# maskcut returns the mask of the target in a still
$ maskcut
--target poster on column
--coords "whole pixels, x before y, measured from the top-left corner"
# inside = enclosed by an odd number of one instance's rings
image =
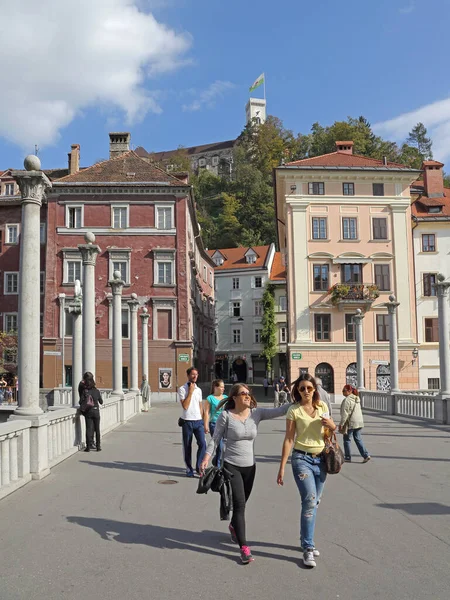
[[[160,368],[159,371],[159,388],[162,389],[168,389],[172,387],[172,368]]]

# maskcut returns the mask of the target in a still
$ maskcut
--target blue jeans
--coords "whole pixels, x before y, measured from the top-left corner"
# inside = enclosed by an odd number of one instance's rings
[[[222,453],[223,449],[223,438],[222,438],[219,443],[214,457],[212,460],[212,464],[220,468],[222,463],[221,458]],[[215,428],[216,423],[212,423],[210,422],[209,424],[209,428],[211,436],[211,438],[214,434]]]
[[[193,472],[192,463],[192,438],[195,436],[198,448],[196,462],[196,471],[199,472],[201,463],[204,457],[206,449],[206,444],[203,420],[185,420],[182,427],[182,432],[184,456],[186,467],[188,472]]]
[[[294,478],[301,496],[300,542],[301,546],[304,550],[315,547],[314,538],[314,534],[317,508],[320,501],[327,474],[326,473],[324,464],[320,457],[312,457],[293,450],[291,462]]]
[[[363,458],[369,457],[369,453],[365,447],[361,435],[361,431],[362,427],[357,429],[349,429],[347,433],[343,435],[344,445],[344,453],[346,460],[351,460],[351,436],[353,433],[353,438],[360,453]]]

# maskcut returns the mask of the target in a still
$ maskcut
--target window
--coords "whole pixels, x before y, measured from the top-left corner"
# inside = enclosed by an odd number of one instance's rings
[[[172,309],[161,308],[157,310],[157,331],[158,339],[173,339],[173,317]]]
[[[232,280],[232,289],[236,290],[239,289],[240,284],[239,279],[238,277],[233,277]]]
[[[312,239],[327,239],[327,217],[312,217]]]
[[[432,206],[428,207],[428,213],[441,213],[442,211],[442,206]]]
[[[218,266],[221,266],[223,264],[224,260],[221,256],[218,256],[213,259],[215,264]]]
[[[342,220],[342,225],[343,239],[357,239],[357,218],[350,218],[344,217]]]
[[[341,283],[362,283],[362,264],[341,264]]]
[[[213,156],[212,159],[212,166],[217,166],[219,163],[219,157],[217,156]]]
[[[354,183],[343,183],[343,195],[354,195]]]
[[[161,284],[166,285],[170,285],[173,283],[172,278],[172,262],[168,262],[158,261],[157,265],[158,267],[158,272],[157,283],[161,285]]]
[[[205,266],[203,266],[203,279],[206,283],[207,281],[207,267]]]
[[[387,263],[382,265],[375,265],[374,269],[375,279],[375,284],[380,291],[390,291],[390,267]]]
[[[204,158],[200,158],[198,163],[199,165],[199,167],[205,167],[206,165],[206,159]]]
[[[122,328],[122,338],[129,338],[129,309],[124,307],[122,307],[121,330]]]
[[[440,378],[428,378],[428,389],[431,390],[439,390],[440,388]]]
[[[280,296],[279,301],[279,305],[280,311],[285,312],[287,309],[287,300],[286,296]]]
[[[435,234],[423,234],[422,237],[422,252],[436,252]]]
[[[241,302],[233,302],[232,305],[232,316],[235,317],[240,317],[241,313]]]
[[[384,184],[382,183],[373,183],[373,196],[384,196]]]
[[[252,264],[256,263],[256,258],[257,258],[255,254],[251,253],[246,255],[246,262],[250,264]]]
[[[5,185],[5,195],[8,196],[13,196],[14,194],[14,183],[10,183]]]
[[[279,331],[279,342],[282,343],[286,343],[287,341],[287,328],[285,325],[281,325]]]
[[[436,289],[436,274],[430,273],[424,273],[423,276],[423,296],[437,296]]]
[[[42,245],[46,243],[46,223],[40,223],[40,244],[42,244]]]
[[[263,309],[262,300],[256,300],[254,303],[254,315],[257,316],[262,316],[263,312]]]
[[[157,217],[156,221],[157,225],[157,229],[173,229],[173,223],[172,214],[173,210],[171,206],[167,207],[161,207],[156,207]]]
[[[169,249],[165,250],[161,249],[153,249],[154,261],[154,285],[175,285],[175,252]]]
[[[45,292],[45,271],[41,272],[40,273],[40,293],[42,296]]]
[[[437,318],[425,318],[425,342],[439,342],[438,320]]]
[[[122,229],[128,226],[128,222],[127,215],[128,211],[127,207],[112,207],[113,219],[113,225],[112,225],[114,229]]]
[[[241,342],[241,330],[237,329],[233,329],[233,344],[240,344]]]
[[[329,286],[329,265],[313,265],[313,287],[314,291],[327,291]]]
[[[5,272],[4,279],[4,294],[18,294],[18,272]]]
[[[72,337],[73,335],[73,314],[69,313],[65,310],[65,337]]]
[[[372,222],[373,234],[373,239],[376,240],[383,239],[381,240],[387,239],[387,218],[373,218]]]
[[[4,331],[7,332],[16,332],[18,328],[18,317],[17,313],[5,313],[4,316]]]
[[[15,348],[8,348],[3,350],[3,359],[4,363],[11,364],[17,364],[17,349]]]
[[[320,314],[314,316],[315,330],[315,341],[330,341],[331,319],[331,315],[327,314]]]
[[[214,284],[213,272],[211,269],[209,272],[209,284],[212,288]]]
[[[113,264],[113,276],[115,271],[119,271],[121,275],[121,279],[125,282],[129,281],[128,280],[127,267],[127,262],[125,261],[115,261],[111,264]]]
[[[345,314],[345,327],[346,341],[351,342],[357,341],[356,340],[356,332],[355,328],[354,315],[350,314]]]
[[[69,206],[67,208],[67,228],[82,228],[82,206],[77,207]]]
[[[14,224],[12,225],[6,225],[6,243],[9,244],[17,244],[18,242],[19,230],[19,226],[18,224]]]
[[[257,277],[259,276],[255,277],[255,288],[262,288],[262,277]]]
[[[262,329],[255,329],[254,332],[254,340],[255,344],[259,344],[261,343],[261,339]]]
[[[324,183],[322,182],[310,182],[308,185],[308,193],[311,195],[324,195]]]
[[[77,279],[81,281],[82,261],[80,260],[67,260],[66,265],[66,272],[65,283],[74,283]]]
[[[389,323],[389,319],[388,315],[376,315],[377,341],[389,341],[390,330]]]

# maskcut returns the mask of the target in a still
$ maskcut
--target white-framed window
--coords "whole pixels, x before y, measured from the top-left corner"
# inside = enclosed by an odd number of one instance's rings
[[[254,303],[254,316],[262,316],[263,314],[263,305],[262,300],[255,300]]]
[[[129,307],[126,307],[122,306],[121,322],[122,328],[122,338],[127,339],[130,337],[130,318]]]
[[[219,155],[218,157],[217,155],[212,157],[212,161],[211,162],[212,166],[217,166],[219,163]]]
[[[200,158],[198,162],[199,167],[205,167],[206,165],[206,159],[204,158]]]
[[[6,224],[5,228],[6,232],[6,244],[17,244],[19,239],[19,224]]]
[[[67,283],[74,283],[77,279],[81,281],[82,260],[67,260],[67,275],[65,279]]]
[[[262,277],[260,276],[256,276],[255,279],[255,288],[262,288]]]
[[[154,261],[154,285],[161,286],[171,286],[175,285],[175,251],[169,249],[167,250],[153,249]]]
[[[254,343],[256,344],[260,344],[261,342],[262,329],[255,329],[254,332]]]
[[[131,249],[111,249],[109,252],[109,277],[111,281],[114,277],[114,271],[118,270],[121,274],[121,277],[126,286],[130,284],[131,272],[130,264],[131,260]]]
[[[157,283],[160,285],[170,285],[173,283],[172,270],[173,264],[170,262],[158,261],[158,270]]]
[[[351,239],[356,240],[358,235],[357,218],[353,217],[342,217],[342,239]]]
[[[3,328],[4,332],[16,332],[18,328],[18,314],[16,313],[4,313]]]
[[[63,285],[74,285],[77,279],[82,281],[82,261],[81,256],[79,251],[75,250],[67,250],[63,252],[64,263],[63,261]]]
[[[203,279],[206,283],[207,281],[207,268],[204,264],[203,269]]]
[[[72,337],[73,333],[73,314],[68,312],[69,311],[65,311],[65,327],[64,334],[65,332],[65,337]]]
[[[248,254],[246,257],[246,262],[252,264],[256,263],[256,260],[257,258],[255,254]]]
[[[241,302],[239,301],[233,301],[231,307],[231,316],[236,317],[240,317],[241,315]]]
[[[156,214],[156,228],[162,230],[173,229],[174,225],[173,212],[173,205],[168,206],[155,206]]]
[[[168,299],[157,299],[152,299],[153,309],[153,339],[170,340],[176,338],[176,301]],[[201,332],[199,329],[199,336]]]
[[[78,206],[70,205],[66,205],[66,228],[80,229],[83,225],[84,210],[83,205],[76,205]]]
[[[43,295],[44,295],[45,291],[45,271],[41,271],[40,274],[40,294]]]
[[[13,196],[14,194],[14,183],[8,183],[10,184],[5,184],[5,195],[8,196]]]
[[[4,272],[4,295],[14,295],[18,294],[19,288],[19,272]]]
[[[287,297],[285,296],[280,296],[279,301],[279,305],[280,311],[281,311],[285,312],[287,309]]]
[[[428,378],[428,389],[431,390],[439,390],[440,388],[440,379],[439,377],[437,378]]]
[[[217,256],[213,259],[216,266],[220,266],[223,265],[224,261],[223,257],[221,256]]]
[[[281,325],[279,329],[279,343],[286,343],[287,341],[287,329],[286,325]]]
[[[213,271],[211,269],[209,272],[209,283],[210,287],[213,287],[214,283],[213,275]]]
[[[240,281],[238,277],[233,277],[232,280],[232,288],[233,290],[237,290],[240,289]]]
[[[43,245],[46,243],[46,224],[45,222],[41,222],[40,225],[40,244]]]
[[[128,223],[129,219],[128,218],[129,206],[128,205],[124,206],[112,206],[112,228],[117,229],[124,229],[128,227]]]
[[[233,329],[232,332],[232,343],[235,344],[240,344],[241,342],[241,330],[239,329]]]

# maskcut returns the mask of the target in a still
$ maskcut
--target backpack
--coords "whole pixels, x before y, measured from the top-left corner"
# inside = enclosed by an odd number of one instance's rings
[[[88,412],[91,408],[95,406],[95,403],[93,398],[89,391],[90,390],[85,389],[83,393],[83,397],[80,402],[80,410],[84,413]]]

